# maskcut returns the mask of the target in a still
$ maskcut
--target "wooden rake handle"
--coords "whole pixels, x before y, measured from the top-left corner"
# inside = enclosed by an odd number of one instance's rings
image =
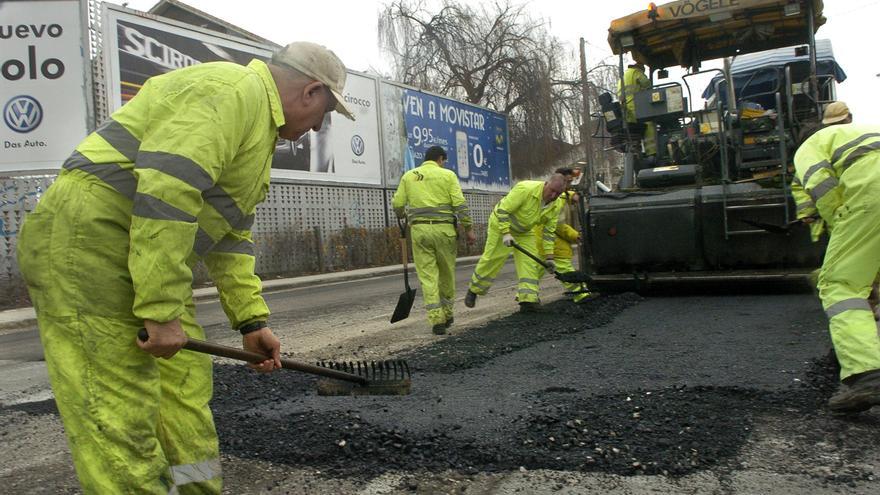
[[[187,338],[187,341],[183,348],[191,351],[253,363],[260,363],[271,358],[262,354],[191,338]],[[295,370],[315,375],[366,385],[368,381],[366,378],[353,374],[281,357],[282,368]],[[138,334],[138,338],[144,343],[150,338],[145,328],[141,329]]]

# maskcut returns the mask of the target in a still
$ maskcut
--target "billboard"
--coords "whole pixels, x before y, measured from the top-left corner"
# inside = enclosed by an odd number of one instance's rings
[[[116,110],[133,97],[148,78],[179,68],[210,61],[227,61],[246,65],[255,57],[267,61],[275,48],[169,20],[139,15],[127,9],[105,4],[104,38],[107,49],[105,64],[108,81],[108,109]],[[372,78],[349,72],[343,95],[357,118],[354,123],[334,113],[328,115],[320,132],[311,132],[295,143],[279,139],[274,153],[272,178],[279,178],[381,185],[380,154],[376,105],[376,81]]]
[[[0,171],[58,169],[81,139],[87,134],[89,113],[86,95],[92,93],[87,84],[84,56],[88,53],[80,1],[28,1],[0,2],[0,74],[2,78],[0,89],[0,107],[3,117],[0,134],[3,152],[0,156]]]
[[[507,190],[510,185],[508,134],[506,117],[502,114],[480,107],[411,89],[404,89],[401,96],[402,113],[406,136],[406,148],[403,152],[403,169],[409,170],[419,165],[424,159],[425,150],[438,144],[446,150],[448,157],[447,167],[456,172],[464,189]]]

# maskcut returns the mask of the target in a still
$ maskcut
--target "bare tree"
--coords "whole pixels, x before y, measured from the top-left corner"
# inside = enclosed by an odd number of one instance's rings
[[[513,5],[505,0],[477,7],[453,0],[444,0],[433,14],[422,0],[396,0],[384,7],[379,19],[379,36],[383,49],[391,56],[394,75],[401,82],[506,113],[509,118],[514,178],[543,174],[548,161],[561,152],[560,147],[577,136],[577,127],[581,120],[578,91],[571,88],[572,61],[573,56],[547,31],[545,21],[529,18],[523,6]]]

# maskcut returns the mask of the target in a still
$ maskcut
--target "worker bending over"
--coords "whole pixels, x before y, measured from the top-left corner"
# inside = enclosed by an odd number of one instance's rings
[[[310,130],[319,130],[325,113],[335,110],[353,119],[342,98],[346,69],[332,52],[314,43],[297,42],[280,49],[268,64],[256,59],[246,66],[225,62],[203,63],[150,78],[137,94],[77,146],[55,181],[25,221],[18,242],[18,261],[36,311],[49,377],[84,494],[151,493],[221,493],[221,477],[218,441],[209,405],[212,395],[212,357],[196,352],[178,353],[189,337],[203,339],[206,333],[196,321],[192,292],[192,266],[202,258],[218,290],[221,303],[233,327],[241,332],[244,349],[272,357],[250,367],[265,372],[280,368],[280,343],[268,326],[268,310],[257,278],[251,229],[256,207],[268,192],[273,154],[278,136],[294,141]],[[150,337],[143,343],[136,336],[143,327]]]
[[[478,294],[485,296],[512,250],[518,279],[517,297],[522,312],[540,311],[538,294],[540,272],[537,264],[522,253],[512,247],[515,242],[531,253],[537,253],[537,244],[533,230],[537,225],[542,227],[541,239],[546,254],[546,261],[555,269],[552,252],[555,236],[559,205],[556,200],[565,188],[565,178],[560,174],[554,174],[547,182],[529,180],[520,182],[496,205],[490,217],[487,232],[487,238],[483,253],[475,268],[465,300],[466,307],[474,307]]]
[[[809,137],[798,149],[795,155],[795,165],[797,178],[831,233],[818,283],[819,294],[829,320],[831,337],[841,369],[842,388],[829,400],[830,410],[845,413],[862,411],[880,403],[880,339],[868,299],[876,275],[880,270],[880,150],[880,127],[844,123],[825,127]]]

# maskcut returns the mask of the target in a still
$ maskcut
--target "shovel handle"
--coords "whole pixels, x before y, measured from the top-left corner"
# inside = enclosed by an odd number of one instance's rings
[[[514,241],[513,240],[512,246],[536,262],[547,270],[550,270],[550,265],[545,262],[535,255],[524,248]]]
[[[183,348],[191,351],[248,362],[253,364],[262,362],[272,358],[261,354],[236,348],[208,342],[201,340],[189,338]],[[357,375],[310,364],[285,358],[280,359],[283,368],[291,369],[311,374],[357,383],[364,385],[369,381],[365,378]],[[138,338],[145,343],[149,338],[147,331],[142,328],[138,333]]]

